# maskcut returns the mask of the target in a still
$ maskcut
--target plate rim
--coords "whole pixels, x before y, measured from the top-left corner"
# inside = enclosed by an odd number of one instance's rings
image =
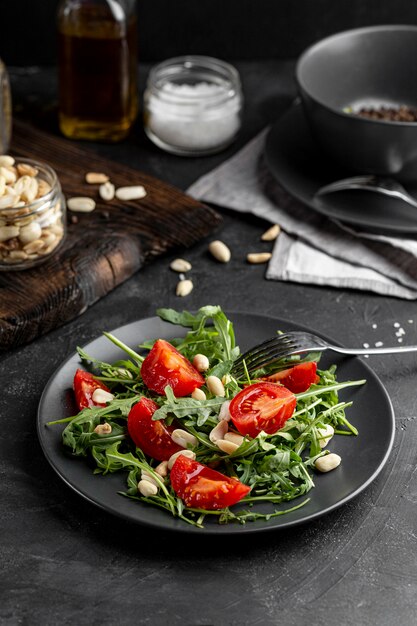
[[[386,465],[392,450],[395,438],[395,428],[396,424],[394,408],[388,392],[379,377],[367,363],[357,357],[352,357],[358,360],[365,369],[369,371],[374,379],[378,384],[387,404],[390,419],[389,423],[391,427],[389,442],[382,459],[372,474],[351,493],[329,506],[316,512],[292,521],[286,515],[272,519],[284,521],[276,525],[266,526],[257,526],[255,521],[244,525],[234,524],[225,525],[221,534],[226,536],[278,531],[296,527],[318,519],[339,508],[359,495],[376,479]],[[42,417],[41,413],[44,400],[56,377],[59,373],[76,355],[76,350],[60,363],[48,380],[43,390],[39,400],[36,421],[36,428],[39,442],[43,453],[49,464],[60,479],[78,495],[91,504],[106,512],[132,524],[138,524],[146,528],[167,532],[196,533],[200,535],[218,535],[218,525],[207,525],[202,528],[198,528],[183,522],[177,518],[172,519],[183,524],[174,528],[161,523],[152,523],[145,520],[139,520],[113,509],[90,496],[82,491],[66,477],[56,465],[46,449],[43,435],[45,424],[41,423]],[[234,311],[228,309],[224,311],[227,316],[241,316],[263,318],[303,329],[312,332],[337,345],[341,344],[324,334],[297,322],[291,321],[286,318],[240,310]],[[121,330],[139,323],[161,321],[158,316],[150,316],[131,321],[108,331],[114,334]],[[103,338],[102,334],[82,345],[83,350],[91,344]],[[293,501],[288,501],[289,508]],[[172,329],[177,327],[172,323]]]
[[[287,181],[277,174],[276,169],[273,164],[274,153],[273,146],[275,134],[277,134],[285,124],[288,119],[291,121],[298,116],[308,123],[303,110],[303,106],[300,99],[296,98],[292,103],[272,125],[269,129],[265,140],[264,153],[265,160],[268,170],[272,176],[290,196],[321,215],[333,221],[363,229],[373,233],[380,233],[393,236],[407,233],[413,235],[417,235],[417,221],[415,224],[411,223],[403,226],[392,224],[388,224],[385,226],[364,220],[352,218],[342,219],[333,215],[314,200],[313,196],[304,197],[288,184]],[[317,152],[322,158],[326,159],[326,157],[318,147]],[[318,184],[317,190],[321,187]]]

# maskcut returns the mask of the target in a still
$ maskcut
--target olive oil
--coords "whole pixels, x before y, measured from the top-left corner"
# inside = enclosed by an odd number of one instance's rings
[[[135,12],[128,14],[125,7],[126,3],[119,3],[114,0],[74,2],[68,0],[61,5],[58,18],[59,60],[59,122],[62,133],[69,138],[105,141],[119,141],[127,135],[136,117],[138,105],[137,90],[137,25]]]

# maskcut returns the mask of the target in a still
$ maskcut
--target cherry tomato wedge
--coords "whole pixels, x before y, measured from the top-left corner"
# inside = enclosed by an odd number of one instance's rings
[[[155,342],[153,347],[143,362],[141,369],[142,378],[146,386],[151,390],[163,396],[166,385],[170,385],[173,390],[174,394],[178,397],[189,395],[197,388],[202,386],[205,381],[201,375],[188,360],[169,343],[164,340],[160,339]]]
[[[221,473],[183,455],[179,455],[172,468],[170,475],[171,484],[175,492],[184,502],[189,507],[210,510],[221,509],[235,504],[249,493],[251,488],[241,483],[238,479],[226,476]]]
[[[171,455],[183,449],[171,439],[171,434],[174,429],[174,426],[167,426],[163,420],[152,420],[153,413],[159,408],[155,402],[143,396],[138,403],[133,406],[129,413],[127,424],[128,432],[135,445],[139,448],[146,454],[158,460],[168,460]]]
[[[316,373],[317,369],[317,362],[310,362],[308,363],[303,363],[281,371],[267,377],[264,380],[271,382],[278,382],[294,393],[300,393],[307,390],[311,384],[320,381]]]
[[[259,432],[264,431],[270,435],[276,433],[292,415],[296,405],[296,399],[293,393],[285,387],[275,383],[265,382],[260,382],[248,386],[237,394],[230,403],[229,410],[233,423],[241,434],[256,437]]]
[[[77,369],[74,377],[73,386],[75,394],[75,399],[80,411],[84,408],[95,406],[105,406],[105,404],[94,402],[92,398],[93,394],[96,389],[102,389],[108,392],[110,392],[107,386],[94,378],[92,374],[81,369]]]

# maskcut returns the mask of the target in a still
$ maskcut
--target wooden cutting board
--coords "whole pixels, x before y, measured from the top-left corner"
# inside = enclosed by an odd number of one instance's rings
[[[141,172],[98,156],[74,143],[21,122],[15,122],[11,154],[40,160],[49,164],[57,173],[66,197],[83,195],[94,197],[98,207],[90,214],[77,213],[78,223],[69,223],[67,237],[61,249],[50,259],[40,266],[29,270],[0,272],[0,349],[7,349],[27,342],[73,319],[133,274],[153,258],[170,250],[190,247],[211,232],[221,221],[220,216],[210,208],[196,201],[170,185]],[[89,170],[107,173],[116,187],[139,184],[145,187],[147,194],[142,200],[123,202],[116,200],[105,202],[98,196],[98,186],[86,185],[84,176]]]

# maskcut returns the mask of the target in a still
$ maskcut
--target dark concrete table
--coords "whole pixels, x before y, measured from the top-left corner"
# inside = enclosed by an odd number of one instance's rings
[[[218,234],[236,251],[230,264],[224,267],[208,260],[205,241],[186,254],[192,263],[195,289],[187,299],[180,300],[173,294],[177,278],[167,268],[174,255],[157,260],[71,323],[26,346],[0,356],[1,534],[0,624],[127,625],[220,626],[325,624],[406,626],[417,623],[417,570],[416,391],[416,359],[412,356],[368,359],[386,386],[394,404],[397,421],[396,439],[390,460],[378,479],[354,501],[315,522],[291,530],[225,539],[201,538],[157,532],[116,519],[79,498],[55,475],[41,452],[35,431],[36,410],[43,387],[58,365],[80,345],[99,335],[101,327],[110,329],[137,319],[153,315],[157,306],[197,308],[205,303],[218,303],[228,310],[242,310],[288,318],[338,338],[344,344],[359,345],[371,339],[395,342],[394,322],[408,323],[406,343],[417,343],[416,304],[363,293],[265,281],[265,266],[248,266],[244,261],[246,251],[258,240],[266,225],[261,220],[224,211],[224,224]],[[247,99],[245,126],[237,144],[221,155],[193,160],[177,158],[158,151],[145,138],[140,126],[128,142],[115,146],[90,146],[102,153],[145,170],[185,189],[191,182],[223,160],[281,112],[294,94],[291,63],[239,63]],[[53,71],[11,72],[15,101],[27,113],[52,102],[56,90]]]

